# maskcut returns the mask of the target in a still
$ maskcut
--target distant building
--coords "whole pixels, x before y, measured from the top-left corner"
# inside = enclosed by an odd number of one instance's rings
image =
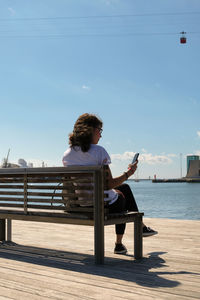
[[[33,163],[29,162],[28,164],[28,168],[33,168]]]
[[[4,164],[1,165],[0,168],[19,168],[20,166],[16,164],[12,163],[7,163],[6,165]]]
[[[27,166],[28,168],[27,163],[24,159],[20,158],[19,160],[18,158],[18,163],[21,168],[27,168]]]
[[[188,155],[187,158],[187,172],[188,174],[190,163],[190,161],[199,161],[199,156],[197,155]]]
[[[198,155],[191,155],[187,156],[187,173],[186,177],[195,178],[200,178],[200,160]]]

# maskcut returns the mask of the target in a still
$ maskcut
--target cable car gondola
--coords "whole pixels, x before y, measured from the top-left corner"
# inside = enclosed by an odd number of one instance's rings
[[[185,34],[187,33],[183,31],[184,32],[180,32],[181,35],[180,40],[181,45],[182,44],[186,44],[187,40]]]

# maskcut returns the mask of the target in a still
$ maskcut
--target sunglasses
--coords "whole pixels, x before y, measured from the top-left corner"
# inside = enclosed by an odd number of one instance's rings
[[[100,135],[103,131],[103,129],[101,128],[96,127],[99,131]]]

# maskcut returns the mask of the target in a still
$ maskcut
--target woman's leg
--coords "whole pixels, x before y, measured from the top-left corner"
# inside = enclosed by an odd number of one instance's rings
[[[138,207],[133,194],[131,189],[129,185],[127,184],[123,184],[119,186],[115,188],[115,189],[119,191],[123,194],[126,201],[125,202],[125,207],[127,211],[139,211]],[[145,225],[143,224],[142,226],[144,227]]]
[[[119,186],[115,188],[115,189],[120,191],[124,196],[126,200],[125,203],[125,209],[129,211],[139,211],[133,194],[129,185],[127,184],[123,184]]]
[[[119,195],[118,198],[113,204],[109,205],[109,212],[112,213],[120,213],[126,210],[126,202],[125,198],[121,195]],[[125,223],[121,224],[116,224],[115,226],[116,238],[116,242],[117,244],[121,244],[126,225]]]
[[[124,196],[126,200],[125,202],[125,206],[126,210],[131,211],[139,211],[134,197],[129,185],[127,184],[123,184],[119,186],[115,188],[115,189],[120,191]],[[148,227],[143,223],[142,222],[143,232],[143,236],[149,236],[157,234],[158,232],[154,230],[149,227]]]

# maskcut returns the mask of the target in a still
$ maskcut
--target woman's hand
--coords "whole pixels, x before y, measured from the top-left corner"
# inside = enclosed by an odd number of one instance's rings
[[[134,174],[137,168],[138,161],[137,161],[133,164],[129,164],[128,169],[128,171],[127,171],[121,175],[117,177],[113,178],[112,175],[109,165],[108,168],[108,189],[112,189],[120,185],[131,176]]]
[[[132,176],[135,172],[137,168],[138,161],[137,161],[135,162],[133,163],[135,164],[129,164],[128,167],[128,171],[126,172],[128,175],[128,177]]]

